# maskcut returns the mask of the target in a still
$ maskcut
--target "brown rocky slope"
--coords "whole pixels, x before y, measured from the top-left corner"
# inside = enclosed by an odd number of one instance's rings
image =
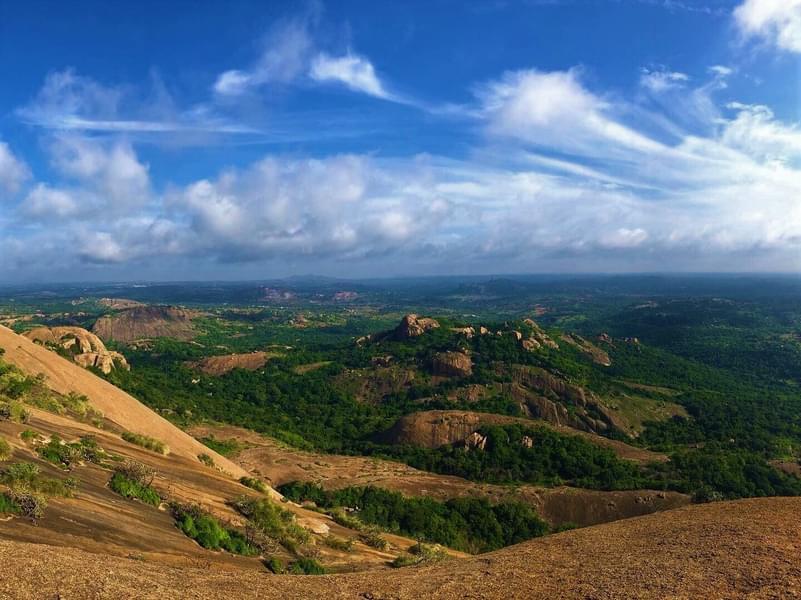
[[[92,331],[105,341],[113,340],[121,343],[128,344],[137,340],[161,337],[167,337],[184,341],[190,340],[196,335],[191,319],[195,316],[195,312],[180,308],[165,306],[139,306],[99,318],[93,327]]]
[[[468,559],[455,559],[425,567],[400,569],[396,572],[366,572],[344,575],[309,577],[278,576],[206,568],[171,568],[149,563],[33,544],[0,542],[0,562],[4,574],[0,581],[0,594],[9,599],[38,598],[188,598],[375,599],[550,598],[613,599],[646,599],[801,598],[801,502],[798,498],[769,498],[700,505],[550,536]]]

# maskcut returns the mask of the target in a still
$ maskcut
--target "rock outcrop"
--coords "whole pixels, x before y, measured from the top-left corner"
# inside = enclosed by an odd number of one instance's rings
[[[422,317],[415,314],[407,314],[402,319],[398,326],[391,330],[359,337],[355,343],[360,346],[371,342],[380,342],[386,340],[402,341],[421,336],[426,332],[432,329],[436,329],[440,327],[439,322],[432,318]]]
[[[73,361],[80,366],[97,368],[107,375],[115,368],[122,368],[128,370],[129,366],[124,356],[117,352],[108,350],[105,345],[98,336],[80,327],[62,326],[64,327],[38,327],[22,334],[27,338],[35,342],[70,355]]]
[[[463,443],[484,425],[503,425],[521,422],[519,418],[502,415],[464,411],[454,411],[436,410],[413,413],[402,417],[388,430],[377,436],[378,441],[389,444],[410,445],[434,449],[443,446]]]
[[[554,349],[558,349],[559,345],[551,338],[544,331],[536,322],[528,318],[522,322],[530,328],[531,332],[527,337],[523,338],[522,333],[519,339],[524,349],[530,351],[534,351],[544,347]]]
[[[176,307],[166,306],[142,306],[129,309],[99,318],[93,327],[92,332],[106,341],[113,340],[125,344],[129,344],[137,340],[164,337],[185,341],[191,340],[196,334],[191,320],[196,316],[195,312]]]
[[[502,384],[503,391],[519,402],[521,408],[526,416],[542,419],[555,425],[571,427],[588,432],[599,433],[607,431],[614,427],[614,417],[595,394],[577,385],[568,382],[539,367],[516,365],[510,367],[498,366],[511,379],[511,383]]]
[[[560,339],[569,344],[577,348],[591,359],[594,363],[604,366],[611,366],[612,362],[608,353],[577,334],[563,334]]]
[[[266,363],[269,357],[268,353],[261,351],[242,354],[233,354],[221,356],[213,356],[188,363],[191,368],[213,376],[221,376],[231,371],[236,368],[240,368],[252,371],[262,368]]]
[[[437,375],[449,377],[466,377],[471,375],[473,366],[471,357],[464,352],[450,351],[437,353],[434,357],[432,365],[433,373]]]
[[[439,322],[431,318],[421,317],[415,314],[407,314],[401,321],[392,334],[393,338],[397,340],[402,340],[417,337],[432,329],[440,328]]]

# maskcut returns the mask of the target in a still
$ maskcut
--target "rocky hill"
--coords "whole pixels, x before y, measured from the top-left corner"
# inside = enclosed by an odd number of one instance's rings
[[[144,339],[164,337],[185,341],[191,340],[196,334],[192,321],[196,314],[192,311],[176,307],[164,306],[138,306],[100,317],[92,328],[93,333],[106,341],[114,341],[125,344]]]
[[[68,327],[38,327],[23,333],[24,337],[50,348],[63,351],[72,357],[73,361],[84,367],[95,367],[107,374],[116,368],[130,369],[125,357],[121,353],[109,350],[98,336],[80,327]]]

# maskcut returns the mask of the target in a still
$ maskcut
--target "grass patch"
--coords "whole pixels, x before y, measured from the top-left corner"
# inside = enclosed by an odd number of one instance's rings
[[[207,466],[213,468],[217,468],[214,460],[210,455],[205,453],[200,453],[197,457],[200,462]]]
[[[437,562],[447,557],[447,554],[441,546],[437,545],[430,545],[419,542],[408,549],[407,553],[397,556],[390,565],[397,568],[401,567],[422,565]]]
[[[345,552],[351,552],[353,549],[354,543],[352,539],[348,539],[340,538],[336,536],[332,535],[328,535],[323,539],[323,543],[327,546],[333,549]]]
[[[12,455],[12,448],[8,441],[0,436],[0,461],[4,461],[9,459]]]
[[[0,493],[0,514],[21,514],[21,510],[20,506],[16,503],[8,493]]]
[[[199,441],[222,456],[226,457],[230,457],[236,454],[246,447],[246,445],[233,438],[226,440],[217,439],[214,435],[202,438]]]
[[[168,447],[162,442],[153,438],[148,436],[127,431],[124,431],[121,435],[122,439],[125,441],[163,455],[167,455],[169,451]]]
[[[305,557],[301,557],[292,563],[287,571],[292,574],[307,575],[321,575],[326,573],[326,570],[323,565],[313,558]]]

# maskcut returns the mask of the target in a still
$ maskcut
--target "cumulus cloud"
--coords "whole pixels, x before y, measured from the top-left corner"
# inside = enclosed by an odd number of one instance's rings
[[[742,32],[749,37],[758,37],[775,44],[778,48],[795,53],[801,53],[801,0],[746,0],[734,10],[735,21]]]
[[[347,260],[349,265],[369,265],[372,272],[385,272],[389,262],[408,272],[421,264],[445,271],[458,264],[490,271],[623,266],[631,269],[696,268],[703,259],[703,268],[754,268],[734,261],[737,256],[771,256],[763,268],[790,268],[801,254],[801,131],[798,123],[782,122],[766,106],[732,103],[718,108],[714,93],[724,72],[714,69],[712,80],[694,87],[691,79],[667,78],[680,84],[657,95],[678,106],[693,106],[701,95],[711,107],[696,113],[708,125],[688,133],[670,123],[669,113],[645,114],[654,108],[649,95],[636,94],[650,104],[633,111],[629,101],[594,91],[575,70],[547,72],[531,70],[508,73],[479,87],[473,115],[485,135],[466,159],[422,155],[390,158],[360,154],[337,154],[313,158],[268,154],[249,164],[179,184],[154,186],[133,142],[120,137],[109,139],[62,133],[45,145],[55,178],[35,185],[19,198],[13,230],[0,220],[0,265],[20,265],[154,265],[177,259],[189,264],[303,264],[313,271],[318,264]],[[652,122],[665,122],[670,135],[657,135]]]
[[[5,192],[9,194],[14,194],[20,189],[22,185],[30,176],[30,171],[26,163],[15,155],[6,143],[0,141],[0,192]]]

